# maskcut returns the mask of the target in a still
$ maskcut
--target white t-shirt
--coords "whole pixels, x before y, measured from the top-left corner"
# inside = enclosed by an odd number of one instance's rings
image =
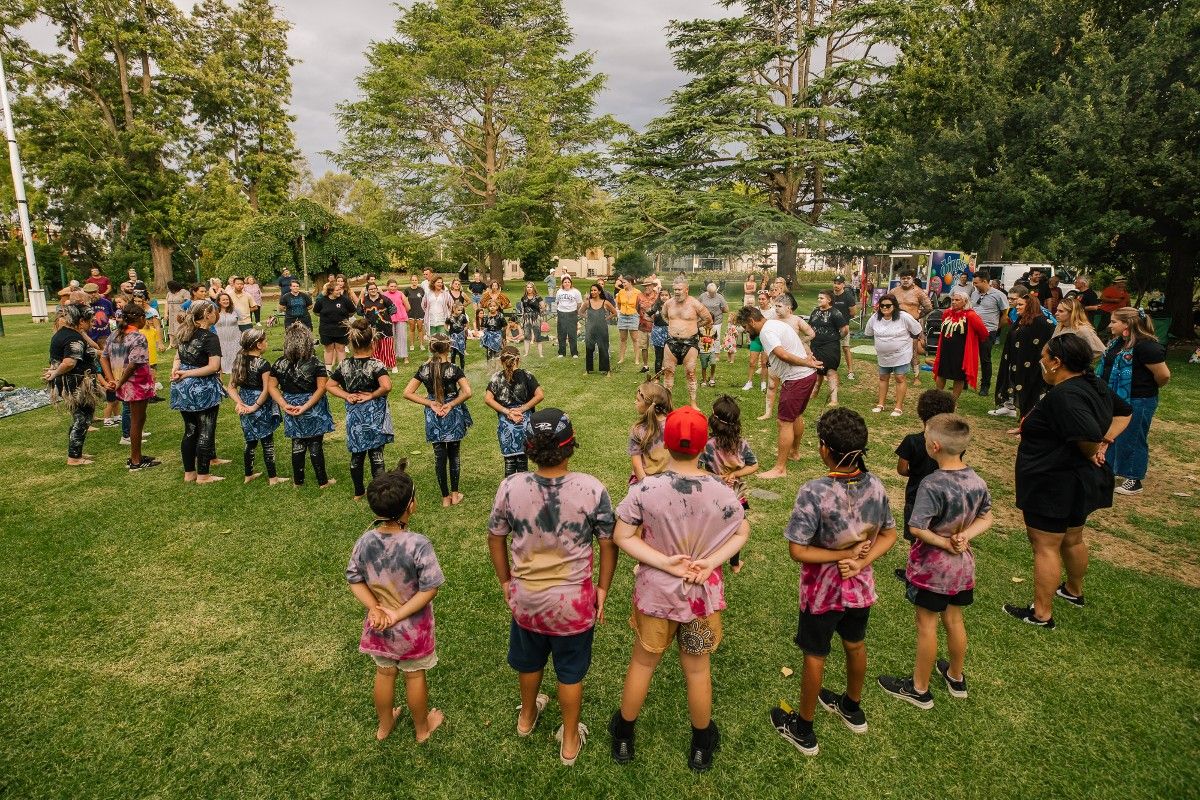
[[[555,296],[555,303],[557,312],[571,312],[575,311],[579,308],[583,301],[581,293],[577,289],[571,288],[569,289],[560,289]]]
[[[777,357],[774,353],[775,348],[782,346],[785,351],[799,358],[808,358],[808,353],[798,334],[786,323],[773,319],[765,320],[758,336],[759,340],[768,356],[769,371],[784,381],[800,380],[808,377],[816,371],[812,368],[788,363]]]
[[[878,364],[881,367],[895,367],[910,364],[913,356],[913,338],[921,333],[921,325],[905,311],[900,311],[898,317],[892,319],[880,318],[873,314],[869,316],[865,332],[867,336],[874,338]]]

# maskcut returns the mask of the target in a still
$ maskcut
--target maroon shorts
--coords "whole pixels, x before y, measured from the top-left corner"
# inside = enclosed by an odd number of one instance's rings
[[[779,392],[778,419],[781,422],[792,422],[802,415],[808,404],[818,379],[818,374],[814,373],[806,378],[782,382]]]

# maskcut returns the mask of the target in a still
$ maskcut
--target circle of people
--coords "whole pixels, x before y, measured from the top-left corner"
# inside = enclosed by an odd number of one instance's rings
[[[395,438],[388,400],[397,360],[422,347],[429,353],[403,390],[405,399],[422,406],[443,506],[459,504],[460,446],[472,421],[465,365],[466,337],[477,334],[489,360],[499,359],[484,396],[495,413],[504,471],[488,521],[490,558],[512,613],[507,661],[520,677],[516,735],[531,736],[550,700],[540,689],[546,664],[553,660],[562,723],[554,734],[563,765],[574,765],[591,731],[582,720],[582,686],[620,551],[636,560],[630,625],[635,639],[621,697],[607,724],[612,760],[624,765],[635,757],[635,726],[662,654],[676,642],[687,687],[690,734],[685,761],[696,772],[711,768],[721,737],[712,715],[710,658],[723,640],[724,564],[737,574],[749,534],[747,477],[759,471],[758,459],[742,433],[740,402],[721,394],[706,417],[695,404],[697,383],[715,386],[716,361],[749,336],[749,392],[758,373],[769,417],[777,397],[776,464],[758,477],[781,478],[799,454],[804,410],[826,381],[830,406],[815,425],[825,474],[801,484],[784,531],[791,558],[800,564],[796,643],[805,656],[798,707],[782,703],[768,713],[773,730],[804,755],[819,753],[813,720],[818,703],[855,734],[865,733],[866,623],[877,596],[872,564],[894,545],[898,530],[883,483],[867,466],[868,428],[862,415],[836,404],[841,355],[852,370],[848,333],[858,303],[840,275],[805,321],[784,283],[746,280],[743,306],[721,332],[729,305],[712,283],[696,298],[681,275],[665,294],[656,279],[617,278],[615,297],[597,280],[586,301],[566,276],[548,304],[528,282],[514,318],[499,283],[471,282],[473,326],[457,279],[449,289],[428,271],[404,289],[370,279],[357,297],[341,275],[329,280],[315,304],[284,271],[279,307],[285,322],[282,357],[269,363],[259,300],[237,276],[211,300],[205,287],[172,287],[170,405],[183,415],[183,479],[199,484],[217,481],[215,437],[219,406],[231,399],[245,435],[244,480],[253,481],[258,449],[271,484],[287,482],[275,469],[274,433],[281,423],[291,443],[293,483],[304,486],[306,458],[321,489],[336,483],[325,468],[323,437],[334,429],[328,394],[345,401],[345,434],[355,498],[364,498],[376,519],[353,547],[345,577],[366,611],[359,648],[375,662],[376,739],[386,739],[408,709],[417,742],[427,741],[446,716],[429,705],[426,672],[437,664],[433,600],[444,580],[431,540],[409,528],[417,497],[405,461],[388,471],[383,450]],[[1001,328],[1009,328],[997,375],[995,416],[1019,417],[1015,494],[1034,554],[1034,602],[1003,605],[1008,616],[1037,628],[1053,629],[1053,601],[1081,608],[1089,554],[1082,533],[1089,514],[1141,489],[1148,461],[1147,435],[1161,388],[1171,376],[1147,315],[1126,305],[1111,310],[1109,345],[1102,343],[1088,320],[1088,295],[1060,298],[1050,313],[1038,280],[1001,292],[980,274],[969,291],[958,286],[927,336],[933,303],[909,271],[880,298],[863,331],[876,342],[879,414],[894,382],[893,417],[902,415],[909,375],[919,381],[920,357],[935,334],[935,386],[917,399],[920,428],[896,447],[898,473],[907,477],[901,532],[910,545],[906,566],[895,571],[916,611],[916,651],[911,673],[876,677],[882,692],[926,711],[934,706],[931,682],[935,668],[952,698],[966,699],[964,608],[974,602],[974,540],[993,522],[988,485],[962,460],[971,438],[971,423],[954,411],[964,385],[988,394],[992,347]],[[147,404],[158,396],[151,356],[163,346],[154,303],[132,273],[114,305],[97,271],[83,288],[62,294],[45,378],[71,413],[67,465],[94,463],[82,450],[97,407],[105,403],[104,425],[121,428],[131,472],[159,464],[141,451]],[[519,341],[542,348],[548,312],[557,316],[560,359],[584,326],[589,371],[610,372],[607,326],[613,318],[646,378],[635,391],[628,492],[615,508],[603,483],[568,466],[580,441],[566,412],[543,406],[544,390],[522,363]],[[843,644],[848,680],[842,693],[821,686],[835,632]],[[674,371],[683,366],[690,404],[673,405]],[[398,674],[404,675],[405,706],[394,705]],[[939,622],[945,633],[947,659],[937,659]],[[310,310],[325,357],[317,359]],[[598,542],[600,570],[594,581],[593,555]]]

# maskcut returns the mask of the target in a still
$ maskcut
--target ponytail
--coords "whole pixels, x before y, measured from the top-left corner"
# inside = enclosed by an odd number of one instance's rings
[[[231,374],[231,386],[238,387],[243,385],[248,378],[249,366],[253,358],[252,352],[265,338],[266,334],[261,329],[251,328],[240,335],[239,350],[234,359]]]
[[[500,360],[504,373],[506,381],[511,382],[520,359],[520,352],[515,346],[507,345],[500,350]]]
[[[348,342],[353,351],[367,350],[371,348],[375,335],[375,331],[365,318],[359,317],[347,323],[348,335]]]
[[[214,305],[208,300],[195,301],[186,313],[181,316],[180,323],[179,341],[190,342],[198,333],[197,325]]]
[[[446,363],[450,348],[450,338],[444,334],[437,334],[430,338],[429,346],[430,358],[428,362],[431,366],[433,381],[433,394],[438,403],[444,402],[445,390],[443,383],[443,370],[442,365]]]

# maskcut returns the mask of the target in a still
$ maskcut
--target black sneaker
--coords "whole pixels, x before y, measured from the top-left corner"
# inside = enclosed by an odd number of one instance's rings
[[[1125,495],[1135,495],[1139,494],[1144,490],[1140,480],[1130,479],[1126,479],[1113,490],[1118,494]]]
[[[961,680],[955,680],[949,677],[948,673],[949,667],[949,662],[945,660],[937,660],[936,667],[938,671],[942,676],[946,684],[949,693],[952,697],[959,698],[968,698],[967,684],[964,673]]]
[[[892,696],[910,703],[920,709],[927,710],[933,708],[934,700],[932,695],[928,690],[923,693],[916,691],[910,676],[902,678],[892,676],[882,675],[878,677],[877,682],[884,691]]]
[[[985,386],[980,388],[978,392],[979,396],[983,397],[987,397],[991,394],[990,387]]]
[[[161,461],[150,456],[143,456],[138,464],[134,464],[131,460],[127,459],[127,467],[130,472],[140,471],[161,465]]]
[[[897,568],[893,571],[896,578],[906,585],[908,584],[908,581],[906,573],[906,568]]]
[[[801,733],[799,729],[799,716],[797,712],[787,712],[779,707],[771,708],[770,716],[772,724],[778,734],[790,743],[805,755],[814,756],[819,753],[819,746],[814,732]]]
[[[851,712],[844,709],[842,705],[843,696],[822,687],[818,697],[820,704],[828,711],[838,716],[849,729],[856,733],[864,733],[868,731],[868,726],[865,714],[861,709]]]
[[[1053,618],[1045,620],[1040,620],[1036,617],[1032,606],[1027,607],[1010,604],[1004,604],[1003,609],[1007,614],[1028,624],[1048,629],[1052,629],[1056,628]]]
[[[1073,595],[1068,591],[1065,582],[1059,585],[1055,592],[1056,596],[1066,600],[1067,602],[1076,607],[1085,607],[1085,601],[1083,595]]]
[[[715,723],[710,723],[712,735],[710,745],[707,749],[697,746],[694,740],[688,756],[688,767],[695,772],[707,772],[712,766],[714,753],[719,749],[720,735]]]
[[[617,734],[617,727],[620,720],[620,714],[619,710],[613,713],[608,726],[608,731],[612,737],[611,746],[611,757],[617,764],[626,764],[632,761],[634,756],[634,736],[632,731],[628,737],[622,737]]]

